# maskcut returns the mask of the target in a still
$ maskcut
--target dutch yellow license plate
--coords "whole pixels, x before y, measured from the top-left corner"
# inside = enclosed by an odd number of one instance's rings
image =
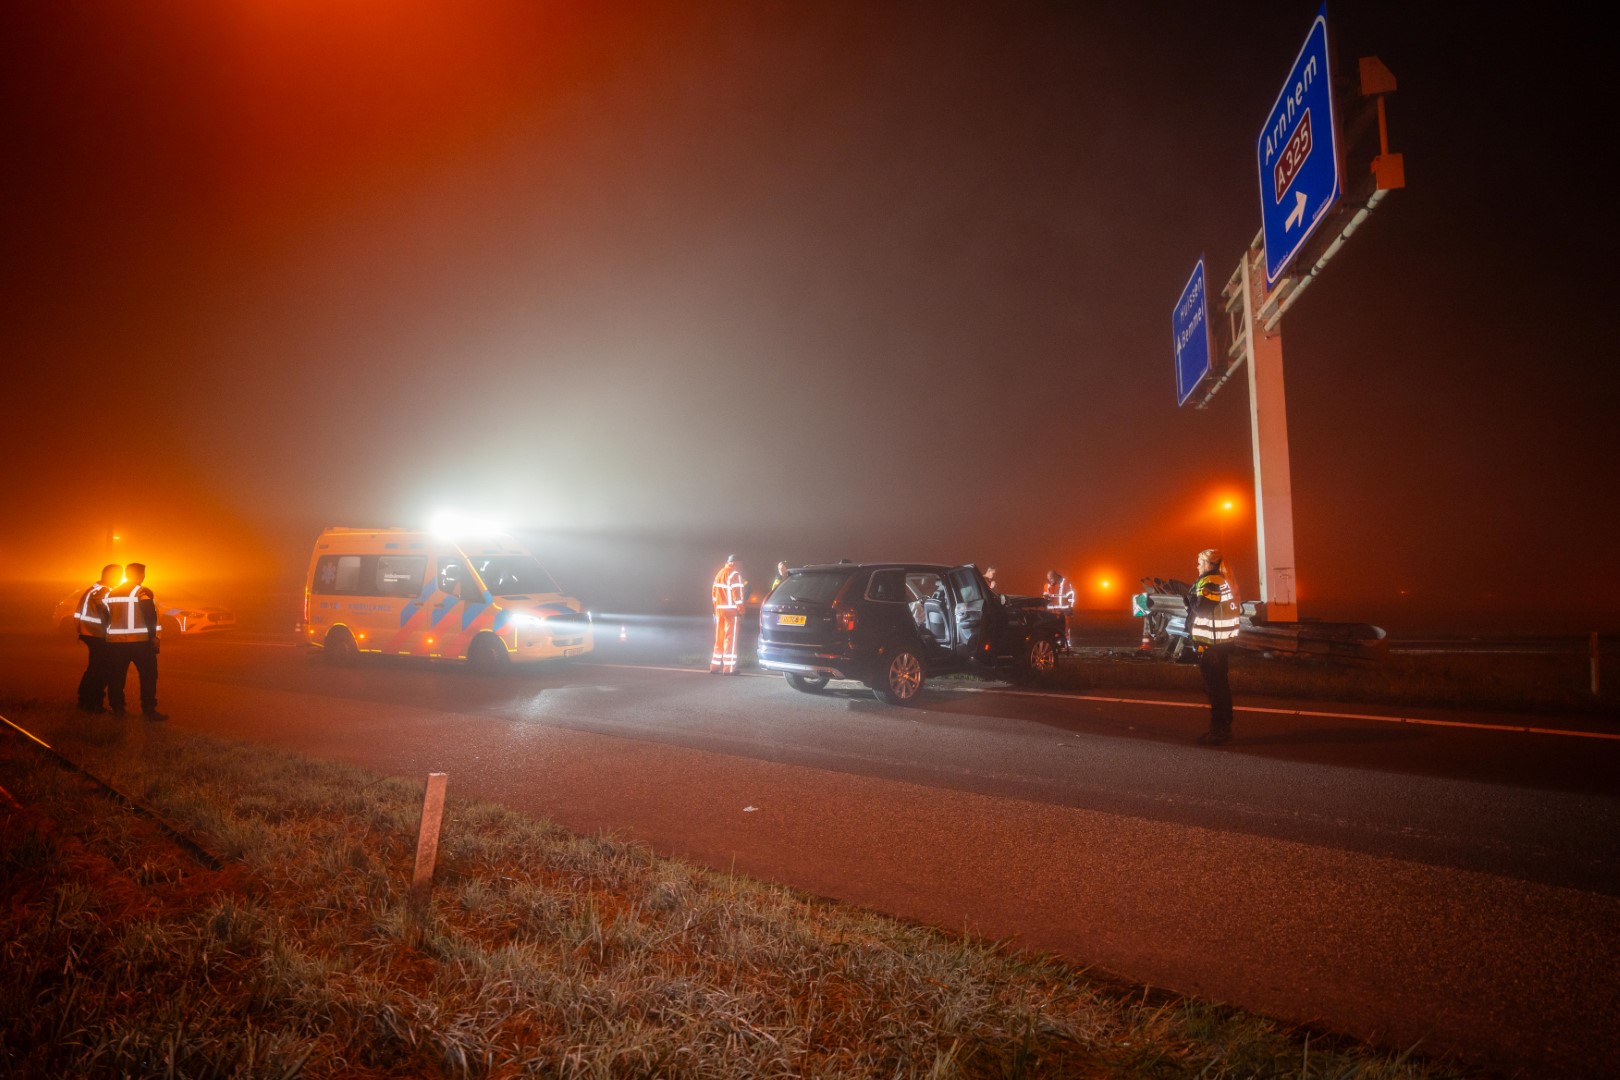
[[[806,615],[794,615],[782,614],[778,616],[778,625],[789,626],[802,626],[806,625]]]

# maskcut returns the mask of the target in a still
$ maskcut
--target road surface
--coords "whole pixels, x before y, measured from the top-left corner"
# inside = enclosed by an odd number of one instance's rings
[[[722,677],[669,665],[577,664],[483,681],[458,669],[387,660],[338,670],[281,643],[225,637],[165,645],[160,698],[169,723],[122,722],[131,744],[185,730],[241,738],[409,777],[447,771],[452,796],[498,801],[584,832],[607,830],[669,854],[927,923],[1050,952],[1122,977],[1401,1047],[1542,1075],[1610,1075],[1620,1063],[1620,745],[1602,725],[1533,720],[1545,733],[1491,729],[1505,718],[1408,714],[1481,726],[1446,727],[1367,718],[1382,711],[1240,701],[1235,744],[1215,750],[1193,744],[1206,719],[1198,702],[1136,693],[1129,701],[1025,692],[973,681],[934,682],[919,708],[886,708],[853,684],[808,696],[765,674]],[[0,709],[26,707],[48,740],[85,721],[80,714],[40,702],[70,702],[83,650],[56,637],[0,634]]]

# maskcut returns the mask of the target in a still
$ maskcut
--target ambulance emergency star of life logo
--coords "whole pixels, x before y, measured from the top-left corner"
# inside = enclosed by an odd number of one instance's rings
[[[321,579],[323,584],[329,586],[335,584],[336,574],[336,568],[334,564],[329,563],[321,570]]]

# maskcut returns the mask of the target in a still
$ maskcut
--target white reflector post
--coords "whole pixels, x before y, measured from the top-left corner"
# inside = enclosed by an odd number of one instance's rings
[[[430,773],[427,778],[411,891],[406,913],[405,934],[407,946],[414,947],[419,944],[422,927],[425,923],[435,866],[447,783],[447,773]]]

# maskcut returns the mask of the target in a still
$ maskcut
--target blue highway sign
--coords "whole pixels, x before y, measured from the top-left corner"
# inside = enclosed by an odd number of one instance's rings
[[[1326,8],[1323,4],[1256,142],[1268,289],[1275,285],[1304,243],[1340,197],[1342,188],[1329,59]]]
[[[1200,258],[1175,307],[1172,316],[1178,400],[1178,406],[1184,405],[1211,370],[1211,345],[1204,260]]]

